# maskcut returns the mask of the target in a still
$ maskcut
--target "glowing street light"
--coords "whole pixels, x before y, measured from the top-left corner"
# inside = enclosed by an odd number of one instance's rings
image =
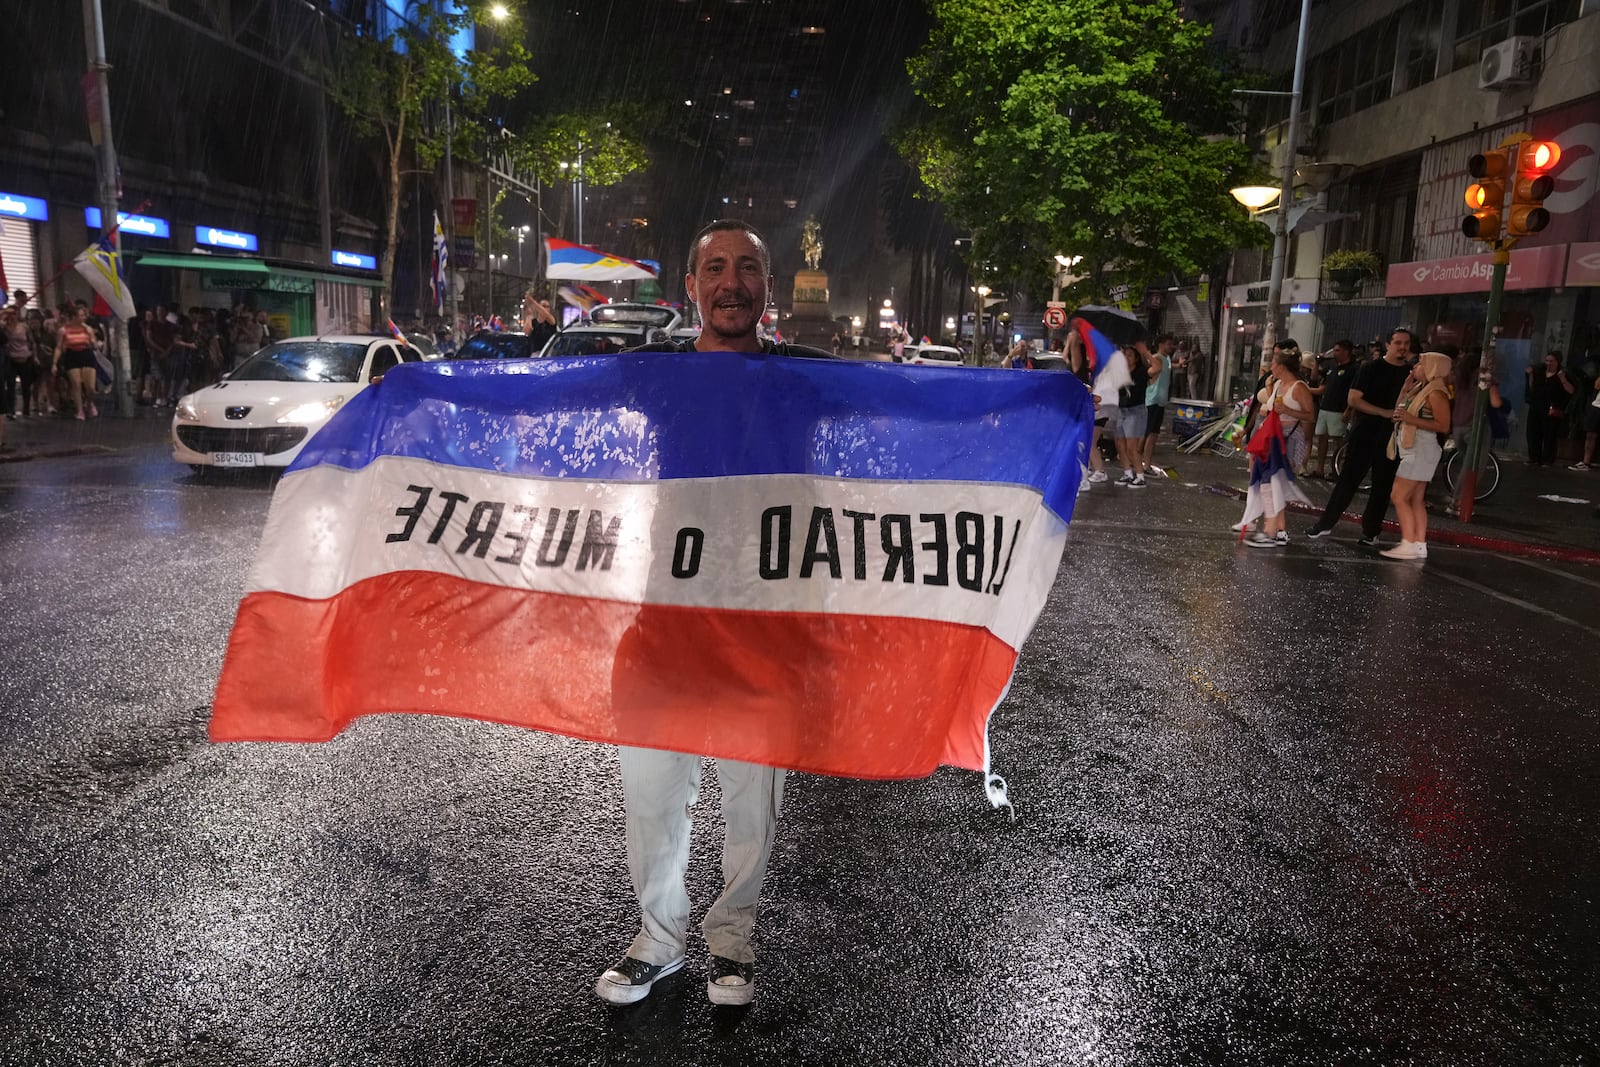
[[[491,7],[490,12],[491,16],[497,21],[503,21],[510,17],[510,10],[503,4],[496,4]]]
[[[1235,187],[1229,193],[1243,206],[1256,213],[1281,197],[1281,191],[1278,187],[1256,185]]]

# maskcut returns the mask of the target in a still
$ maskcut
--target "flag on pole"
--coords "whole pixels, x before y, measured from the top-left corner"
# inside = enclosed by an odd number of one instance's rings
[[[407,338],[401,329],[393,322],[392,317],[385,322],[392,337],[402,342],[407,342]]]
[[[76,269],[118,318],[125,320],[135,317],[137,310],[120,269],[120,254],[116,250],[108,233],[76,256],[73,262]]]
[[[548,260],[547,278],[591,281],[638,280],[657,278],[658,272],[642,263],[554,237],[546,237],[545,243]]]
[[[977,370],[936,379],[893,364],[695,352],[465,364],[403,364],[348,402],[310,442],[279,483],[227,649],[209,726],[213,740],[329,740],[360,715],[403,711],[485,719],[598,741],[669,749],[833,775],[880,779],[925,776],[942,764],[983,771],[991,801],[1005,803],[1004,781],[989,775],[988,720],[1007,691],[1018,654],[1049,594],[1062,552],[1093,416],[1087,391],[1074,377]]]
[[[558,291],[559,297],[567,303],[580,309],[584,314],[588,314],[595,307],[609,302],[608,298],[592,288],[579,284],[567,286],[559,286]]]
[[[435,315],[443,315],[446,294],[448,263],[449,258],[448,245],[437,211],[433,215],[433,235],[430,286]]]

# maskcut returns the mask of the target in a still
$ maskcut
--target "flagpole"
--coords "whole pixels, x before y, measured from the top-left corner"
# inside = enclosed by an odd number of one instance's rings
[[[88,74],[92,76],[97,114],[90,113],[91,135],[98,125],[97,155],[98,185],[102,230],[106,232],[119,265],[121,250],[117,184],[117,162],[113,139],[111,110],[109,102],[103,21],[100,0],[83,0]],[[108,347],[112,353],[114,398],[117,414],[122,417],[132,417],[135,413],[134,397],[130,385],[131,370],[127,325],[113,309],[108,332]]]

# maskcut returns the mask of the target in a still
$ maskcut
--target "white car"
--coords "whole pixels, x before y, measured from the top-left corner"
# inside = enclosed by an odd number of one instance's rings
[[[202,472],[209,468],[285,467],[293,461],[312,435],[349,399],[367,386],[373,378],[402,363],[423,360],[417,349],[388,337],[354,336],[297,337],[267,345],[217,383],[180,398],[172,422],[172,457]]]
[[[905,347],[903,362],[910,364],[925,365],[958,366],[963,364],[963,355],[960,350],[952,347],[932,344],[919,344]]]

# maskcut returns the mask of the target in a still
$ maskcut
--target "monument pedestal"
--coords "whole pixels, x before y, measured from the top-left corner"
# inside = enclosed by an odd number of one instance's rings
[[[831,345],[832,336],[840,329],[829,312],[828,274],[824,271],[807,269],[797,272],[794,284],[791,317],[780,322],[779,326],[786,340],[827,350]]]

